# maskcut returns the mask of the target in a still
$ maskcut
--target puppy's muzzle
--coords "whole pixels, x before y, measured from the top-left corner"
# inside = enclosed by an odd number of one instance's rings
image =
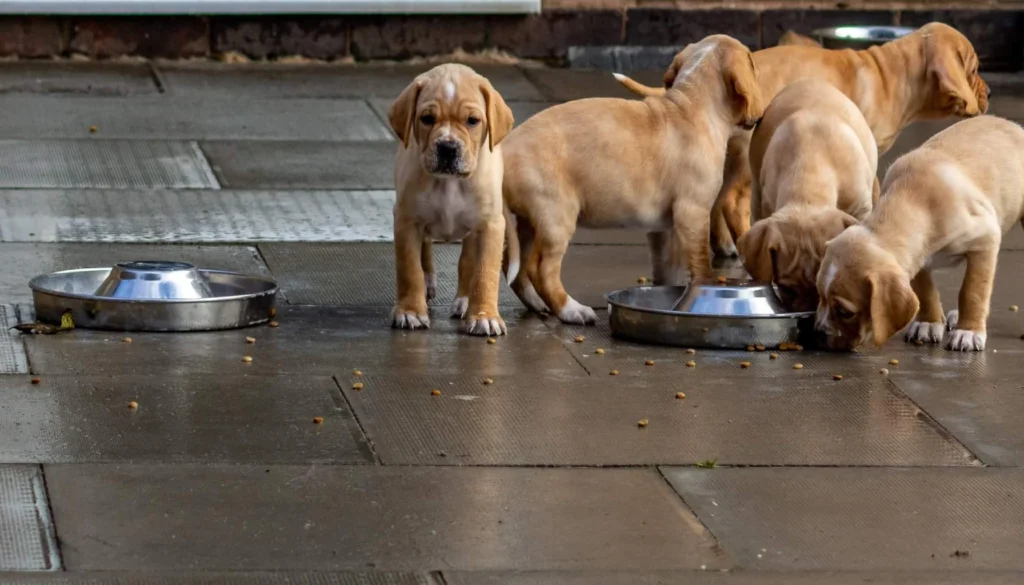
[[[458,175],[463,174],[464,161],[462,154],[462,147],[460,143],[452,140],[440,140],[435,143],[435,151],[434,162],[432,172],[436,174],[447,175]]]

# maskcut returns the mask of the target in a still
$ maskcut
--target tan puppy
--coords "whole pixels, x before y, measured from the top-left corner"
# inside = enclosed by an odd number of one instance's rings
[[[881,152],[885,152],[893,143],[902,129],[914,121],[954,116],[971,117],[987,111],[988,87],[978,74],[978,57],[972,45],[962,34],[945,24],[931,23],[900,39],[861,51],[831,50],[805,45],[777,46],[753,53],[763,96],[770,101],[785,86],[800,79],[811,78],[824,80],[835,86],[854,102],[865,116]],[[731,157],[727,165],[720,198],[727,198],[732,184],[738,180],[742,183],[750,171],[746,156],[749,132],[733,137],[738,143],[730,146]],[[744,232],[743,206],[719,203],[732,236],[719,230],[712,242],[716,253],[735,254],[731,242]],[[646,96],[663,94],[664,89],[644,86],[625,76],[617,75],[617,79],[633,92]],[[670,85],[682,65],[675,60],[665,75],[666,87]]]
[[[881,202],[863,225],[849,228],[828,244],[817,280],[820,297],[816,325],[834,349],[853,348],[871,337],[879,346],[909,323],[906,341],[940,342],[943,336],[943,311],[930,271],[966,260],[966,272],[959,294],[958,311],[951,311],[947,321],[950,331],[945,348],[960,351],[979,351],[985,348],[987,316],[1002,235],[1024,216],[1024,132],[1018,124],[994,117],[986,116],[958,123],[931,138],[918,149],[898,159],[886,174]]]
[[[555,106],[537,114],[511,133],[505,144],[504,200],[516,219],[510,225],[507,276],[519,298],[530,308],[542,312],[545,306],[566,323],[595,323],[596,314],[567,295],[560,279],[562,258],[578,224],[593,228],[630,227],[648,229],[656,283],[681,283],[687,271],[695,278],[710,278],[711,270],[707,247],[709,212],[721,183],[727,140],[736,125],[751,127],[764,112],[750,52],[737,40],[717,34],[685,48],[679,59],[684,64],[671,89],[663,96],[640,101],[621,99],[586,99]]]
[[[752,178],[751,218],[757,223],[737,241],[747,271],[757,280],[775,283],[784,303],[796,311],[813,311],[818,304],[816,278],[825,244],[849,226],[867,217],[878,198],[877,168],[878,160],[877,148],[869,127],[855,104],[833,86],[824,81],[808,79],[789,85],[774,98],[752,136],[749,155]]]
[[[513,126],[513,114],[488,80],[463,65],[445,64],[417,76],[390,108],[389,123],[401,141],[395,159],[396,204],[394,210],[394,231],[397,277],[397,301],[393,316],[393,327],[414,329],[430,327],[426,301],[437,291],[429,244],[433,239],[448,241],[464,240],[458,273],[458,294],[452,308],[452,316],[464,318],[463,330],[475,335],[500,335],[507,331],[497,307],[505,227],[501,194],[503,163],[500,143]]]

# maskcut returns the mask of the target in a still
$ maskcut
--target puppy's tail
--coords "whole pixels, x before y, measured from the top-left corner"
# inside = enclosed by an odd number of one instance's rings
[[[658,97],[664,95],[666,90],[660,87],[652,87],[642,84],[623,74],[617,73],[613,73],[613,77],[628,90],[633,93],[643,97]]]
[[[506,246],[503,256],[502,269],[506,277],[506,280],[510,286],[517,277],[521,264],[521,248],[518,236],[517,225],[517,218],[509,209],[506,204],[503,211],[505,218]]]

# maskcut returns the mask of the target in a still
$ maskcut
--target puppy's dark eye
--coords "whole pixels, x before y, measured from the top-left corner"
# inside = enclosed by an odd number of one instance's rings
[[[429,114],[425,114],[420,117],[420,122],[425,125],[431,125],[435,124],[436,120],[435,116]]]
[[[478,117],[473,116],[469,116],[467,120],[467,125],[472,128],[473,127],[477,126],[481,121]]]
[[[854,315],[853,313],[840,305],[836,305],[834,309],[837,317],[840,319],[845,320],[852,318]]]

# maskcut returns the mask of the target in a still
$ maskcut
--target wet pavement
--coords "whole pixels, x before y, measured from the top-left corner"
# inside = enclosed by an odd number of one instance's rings
[[[986,353],[964,355],[894,342],[853,355],[799,352],[696,351],[636,345],[611,338],[607,324],[573,328],[526,313],[506,288],[499,301],[510,332],[494,344],[460,334],[445,310],[455,292],[458,246],[435,245],[439,290],[430,332],[393,332],[387,318],[395,295],[391,228],[393,140],[385,122],[385,109],[418,68],[285,65],[2,63],[0,72],[0,335],[0,583],[354,585],[553,585],[955,583],[1018,583],[1024,580],[1024,448],[1023,315],[1009,307],[1023,304],[1024,233],[1017,226],[1003,243]],[[26,338],[6,328],[34,317],[27,280],[40,273],[137,259],[165,259],[273,276],[281,284],[276,328],[173,335],[83,331]],[[580,231],[566,258],[565,281],[574,297],[604,312],[603,294],[650,275],[641,233]],[[562,99],[624,94],[607,73],[484,67],[520,121]],[[996,84],[992,112],[1024,121],[1024,84]],[[913,148],[945,123],[918,124],[902,136],[893,153]],[[947,305],[955,301],[960,271],[937,278]],[[656,84],[659,72],[639,73]]]

